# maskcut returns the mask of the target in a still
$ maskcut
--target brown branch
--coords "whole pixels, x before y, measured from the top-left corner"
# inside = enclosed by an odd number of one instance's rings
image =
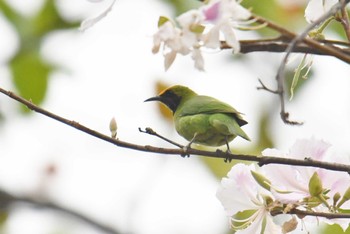
[[[119,234],[120,232],[111,227],[105,224],[101,224],[101,223],[85,215],[73,210],[64,207],[60,205],[56,204],[52,202],[42,201],[25,196],[21,196],[15,195],[10,194],[1,189],[0,190],[0,209],[9,209],[10,206],[15,204],[22,203],[28,204],[37,208],[43,209],[47,209],[63,213],[63,214],[68,215],[78,220],[82,221],[91,226],[106,233],[113,234]]]
[[[289,158],[285,158],[265,156],[248,155],[240,154],[234,154],[218,150],[214,152],[185,147],[183,148],[164,148],[147,145],[139,145],[119,140],[98,132],[76,122],[62,117],[37,106],[31,102],[15,94],[0,87],[0,92],[17,101],[23,104],[32,110],[43,115],[77,129],[87,134],[115,145],[121,147],[139,151],[154,153],[173,155],[195,155],[207,157],[220,158],[230,160],[255,161],[261,166],[269,164],[278,164],[287,165],[304,166],[321,168],[338,171],[342,171],[350,173],[350,165],[335,163],[319,161],[308,159],[308,155],[305,155],[305,160],[301,160]]]
[[[350,57],[348,54],[344,53],[336,48],[332,47],[334,46],[324,44],[314,39],[305,37],[302,37],[297,39],[297,43],[302,42],[309,46],[310,47],[318,50],[323,52],[323,53],[337,58],[345,62],[350,64]],[[288,38],[290,42],[299,36],[297,34],[282,27],[260,16],[254,15],[250,18],[253,20],[254,19],[259,23],[266,25],[266,27],[270,28],[280,33],[282,38]],[[317,21],[309,26],[314,27],[318,24],[318,19]],[[307,29],[306,31],[308,32],[311,30]],[[339,10],[338,8],[335,9]],[[330,12],[333,13],[333,11]],[[336,8],[331,8],[334,9]]]
[[[348,213],[331,213],[321,212],[311,211],[301,210],[294,208],[289,211],[285,213],[285,212],[279,210],[277,211],[273,211],[272,210],[271,215],[274,216],[281,214],[294,214],[300,217],[310,216],[327,218],[328,219],[348,219],[350,218],[350,214]]]
[[[241,49],[240,48],[240,53],[244,54],[248,53],[257,52],[276,52],[278,53],[285,52],[288,47],[290,40],[285,38],[278,37],[278,38],[267,39],[247,40],[241,40],[239,41]],[[322,50],[315,48],[311,47],[304,43],[301,43],[296,45],[293,49],[292,53],[303,53],[328,56],[334,56]],[[319,40],[323,43],[331,46],[345,54],[350,55],[350,48],[350,44],[346,42],[329,40]],[[221,49],[232,49],[232,47],[228,45],[225,41],[221,41]],[[349,47],[349,48],[340,48],[335,45],[340,45]]]

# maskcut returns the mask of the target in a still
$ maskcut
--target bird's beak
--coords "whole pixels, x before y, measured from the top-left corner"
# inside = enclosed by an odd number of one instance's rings
[[[161,97],[159,96],[154,96],[156,97],[152,97],[145,100],[144,102],[155,101],[160,101],[161,99]]]

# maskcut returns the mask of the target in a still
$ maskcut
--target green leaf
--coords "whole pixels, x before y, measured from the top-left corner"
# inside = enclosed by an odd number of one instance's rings
[[[12,72],[14,84],[21,96],[32,101],[37,104],[41,103],[44,100],[48,83],[49,75],[55,67],[44,61],[40,53],[40,49],[43,39],[54,30],[74,28],[79,26],[79,22],[70,22],[61,17],[58,11],[54,0],[46,0],[37,15],[29,17],[26,17],[21,15],[8,6],[4,0],[0,0],[0,10],[14,27],[18,34],[20,43],[17,54],[13,57],[9,63]]]
[[[13,75],[13,81],[17,88],[20,95],[25,98],[37,104],[42,102],[45,96],[47,88],[48,82],[48,76],[52,68],[52,67],[43,61],[38,53],[30,52],[26,53],[19,54],[11,60],[10,65]]]

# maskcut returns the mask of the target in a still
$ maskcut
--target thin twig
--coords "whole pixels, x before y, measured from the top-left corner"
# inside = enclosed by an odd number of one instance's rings
[[[347,12],[346,5],[347,4],[345,0],[340,0],[341,5],[341,11],[340,22],[343,26],[345,33],[347,37],[348,41],[350,41],[350,30],[349,17]]]
[[[31,205],[37,208],[46,209],[57,211],[70,216],[78,220],[82,221],[91,226],[106,233],[113,234],[119,234],[120,232],[109,226],[101,223],[85,215],[73,210],[64,207],[60,205],[56,204],[52,202],[42,201],[25,196],[21,196],[10,194],[1,189],[0,190],[0,208],[8,209],[11,205],[19,203],[23,203]]]
[[[286,54],[283,59],[280,65],[276,75],[278,95],[279,95],[281,108],[280,114],[282,119],[285,123],[294,125],[298,125],[302,124],[302,123],[295,121],[291,121],[289,118],[289,114],[285,109],[285,102],[284,97],[285,93],[284,82],[284,75],[285,67],[289,58],[290,54],[291,54],[295,46],[305,38],[307,37],[309,32],[315,27],[330,17],[334,15],[341,9],[342,5],[342,4],[338,3],[332,7],[328,12],[323,15],[318,19],[307,27],[306,28],[301,34],[294,38],[293,39],[288,46],[286,50]]]
[[[139,128],[139,130],[140,132],[155,136],[169,143],[182,149],[185,147],[186,146],[184,146],[169,139],[161,135],[156,132],[151,128],[147,127],[147,128],[144,129],[146,130],[142,130],[142,128]]]
[[[156,147],[148,145],[140,145],[127,142],[116,139],[91,129],[74,121],[67,119],[48,111],[17,95],[0,87],[0,92],[17,101],[23,104],[32,110],[43,115],[77,129],[87,134],[115,145],[121,147],[139,151],[171,155],[181,155],[182,157],[185,155],[195,155],[207,157],[220,158],[230,160],[255,161],[261,166],[269,164],[276,164],[300,166],[314,167],[337,171],[341,171],[350,173],[350,165],[335,163],[312,160],[308,159],[308,155],[305,155],[305,160],[301,160],[289,158],[251,155],[237,154],[233,154],[229,152],[225,152],[217,150],[216,152],[184,147],[183,149],[175,148],[168,148]]]
[[[258,79],[259,83],[260,83],[261,87],[257,87],[258,90],[264,90],[270,92],[274,94],[278,94],[278,91],[268,88],[262,81],[261,79]]]

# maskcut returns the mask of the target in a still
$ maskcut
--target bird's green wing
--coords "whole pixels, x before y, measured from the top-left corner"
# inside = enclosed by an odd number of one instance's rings
[[[184,105],[179,108],[180,116],[183,116],[199,114],[208,114],[221,113],[232,114],[232,115],[237,121],[240,126],[247,124],[247,122],[242,118],[241,113],[236,110],[231,106],[214,98],[207,96],[198,95],[186,101],[185,105]]]
[[[224,135],[228,136],[232,135],[239,136],[249,141],[250,141],[250,139],[247,135],[241,128],[238,123],[235,119],[231,118],[224,114],[215,114],[211,116],[210,115],[209,122],[216,130]]]

